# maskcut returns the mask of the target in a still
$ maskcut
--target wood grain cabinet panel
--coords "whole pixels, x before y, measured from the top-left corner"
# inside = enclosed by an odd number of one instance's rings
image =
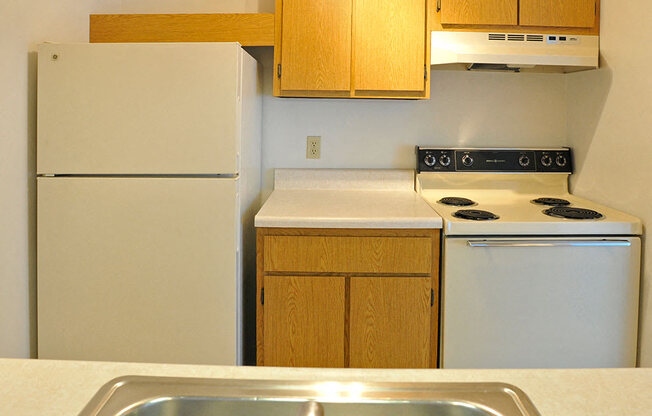
[[[423,91],[425,87],[424,66],[425,62],[426,38],[423,31],[426,26],[426,2],[422,0],[356,0],[355,5],[354,27],[355,73],[355,90],[378,90]]]
[[[431,363],[431,296],[432,282],[430,278],[408,277],[352,277],[350,284],[350,368],[429,368]]]
[[[441,25],[518,25],[518,0],[441,0]]]
[[[264,337],[265,365],[272,366],[323,367],[344,367],[345,345],[344,341],[345,329],[345,277],[275,276],[265,276],[264,281],[265,292]]]
[[[595,25],[597,9],[597,5],[596,0],[520,0],[520,24],[524,26],[574,27],[579,28],[590,28]]]
[[[429,274],[432,269],[432,240],[424,237],[320,236],[266,236],[264,243],[265,256],[264,268],[268,272],[339,273],[382,273]]]
[[[429,18],[433,0],[276,0],[274,67],[274,95],[284,97],[394,98],[423,99],[429,98],[430,35],[429,28]]]
[[[437,368],[438,359],[439,265],[440,231],[432,229],[329,229],[257,228],[257,306],[256,311],[257,365],[269,366],[392,368]]]
[[[279,15],[282,20],[282,42],[280,68],[281,78],[279,87],[283,90],[345,91],[350,90],[351,53],[352,0],[277,0],[277,5],[283,12]]]

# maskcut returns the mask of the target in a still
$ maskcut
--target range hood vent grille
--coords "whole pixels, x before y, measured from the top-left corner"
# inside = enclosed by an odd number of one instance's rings
[[[493,41],[506,41],[504,40],[513,41],[517,41],[540,42],[544,42],[544,35],[534,34],[526,34],[528,35],[520,34],[509,34],[489,33],[488,36],[488,40]]]

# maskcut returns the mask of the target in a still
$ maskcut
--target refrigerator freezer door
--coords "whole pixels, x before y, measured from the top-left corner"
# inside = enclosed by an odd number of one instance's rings
[[[236,365],[237,300],[238,281],[236,243],[238,236],[236,193],[237,179],[88,178],[38,178],[38,358]]]
[[[238,172],[240,130],[239,99],[242,49],[235,43],[199,43],[195,44],[43,44],[39,48],[37,168],[39,174],[232,174]]]

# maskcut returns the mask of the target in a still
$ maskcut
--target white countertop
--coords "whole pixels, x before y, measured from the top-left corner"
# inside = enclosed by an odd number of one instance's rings
[[[652,369],[564,370],[368,370],[346,369],[301,369],[262,367],[232,367],[154,364],[0,359],[0,373],[2,380],[0,391],[0,415],[23,416],[58,416],[77,415],[100,387],[115,377],[127,375],[140,375],[213,378],[340,381],[437,382],[503,382],[512,384],[520,388],[530,397],[542,416],[649,416],[652,412]]]
[[[442,227],[442,219],[414,190],[414,172],[407,170],[326,170],[304,169],[276,169],[275,189],[255,218],[255,227],[316,228],[393,228],[430,229]]]

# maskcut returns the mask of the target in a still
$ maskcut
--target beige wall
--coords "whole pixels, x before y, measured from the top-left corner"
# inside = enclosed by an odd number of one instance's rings
[[[524,74],[457,71],[431,71],[431,100],[370,100],[296,99],[276,98],[272,96],[272,63],[271,49],[252,51],[264,65],[264,83],[265,93],[263,109],[263,165],[265,190],[269,191],[273,185],[273,169],[277,167],[308,168],[415,168],[415,145],[463,146],[553,146],[566,145],[566,112],[564,75],[558,74]],[[310,135],[322,136],[321,160],[306,160],[306,137]]]
[[[88,40],[88,14],[96,13],[239,12],[254,11],[273,12],[273,0],[5,0],[0,2],[0,51],[2,55],[0,62],[0,357],[28,357],[35,354],[35,334],[35,275],[34,271],[35,221],[35,151],[36,56],[34,52],[37,44],[46,41],[69,42],[84,42]]]
[[[567,77],[555,75],[499,74],[434,71],[432,77],[432,99],[428,101],[404,101],[279,99],[271,96],[271,55],[269,49],[255,48],[251,51],[265,64],[264,137],[265,188],[271,189],[271,170],[276,167],[391,167],[410,168],[414,165],[413,149],[416,144],[479,146],[542,146],[567,144],[566,133],[571,132],[571,144],[578,148],[579,173],[574,184],[579,193],[615,205],[647,219],[652,217],[649,191],[633,195],[622,186],[625,179],[637,181],[644,190],[651,171],[605,169],[615,147],[624,144],[633,152],[651,151],[644,134],[645,98],[642,91],[650,92],[650,82],[638,68],[641,62],[631,49],[618,47],[616,43],[629,35],[650,40],[643,28],[650,19],[643,7],[625,4],[615,13],[608,0],[603,0],[605,18],[603,45],[605,57],[610,68]],[[48,40],[64,42],[87,41],[88,13],[242,12],[247,11],[273,12],[273,0],[62,0],[55,2],[43,0],[5,0],[0,5],[0,50],[4,55],[0,65],[0,214],[0,357],[26,357],[30,355],[30,327],[34,331],[34,301],[35,283],[33,263],[34,253],[34,165],[36,72],[34,52],[36,44]],[[322,160],[310,161],[305,160],[305,139],[306,135],[322,135]],[[647,364],[651,363],[652,331],[647,331]],[[613,204],[614,198],[622,198],[622,202]],[[639,19],[640,25],[628,24]]]
[[[35,293],[34,263],[28,259],[34,259],[35,213],[34,145],[35,141],[36,59],[34,51],[37,43],[50,39],[61,41],[82,41],[87,39],[88,14],[97,7],[95,0],[63,0],[54,2],[45,0],[5,0],[0,3],[0,49],[2,56],[0,63],[0,357],[24,357],[30,355],[30,321],[34,333],[34,297],[28,295]],[[31,350],[35,347],[32,336]]]
[[[652,154],[652,79],[650,75],[652,34],[649,23],[652,19],[652,9],[644,1],[626,1],[602,0],[601,43],[602,66],[600,70],[571,75],[567,79],[568,101],[568,128],[570,145],[575,149],[577,171],[572,180],[573,190],[577,194],[626,211],[641,218],[646,226],[652,221],[652,169],[648,161]],[[644,244],[644,257],[639,357],[641,366],[652,367],[652,263],[652,244]]]
[[[278,99],[271,96],[272,58],[270,49],[254,48],[252,52],[265,63],[264,142],[266,188],[271,189],[271,172],[274,167],[393,167],[410,168],[414,165],[413,148],[418,144],[479,146],[484,145],[527,146],[565,144],[566,120],[564,77],[553,75],[486,74],[459,72],[433,72],[433,99],[429,101],[319,100]],[[34,353],[34,330],[35,314],[34,301],[35,286],[34,265],[35,205],[34,166],[36,74],[34,49],[42,41],[80,42],[87,41],[88,13],[224,12],[253,11],[272,12],[273,0],[189,0],[65,0],[54,2],[35,0],[24,2],[16,0],[2,3],[0,11],[0,44],[5,55],[0,64],[0,150],[0,187],[2,207],[0,221],[0,357],[26,357]],[[323,135],[322,160],[310,161],[305,160],[305,139],[306,135]]]

